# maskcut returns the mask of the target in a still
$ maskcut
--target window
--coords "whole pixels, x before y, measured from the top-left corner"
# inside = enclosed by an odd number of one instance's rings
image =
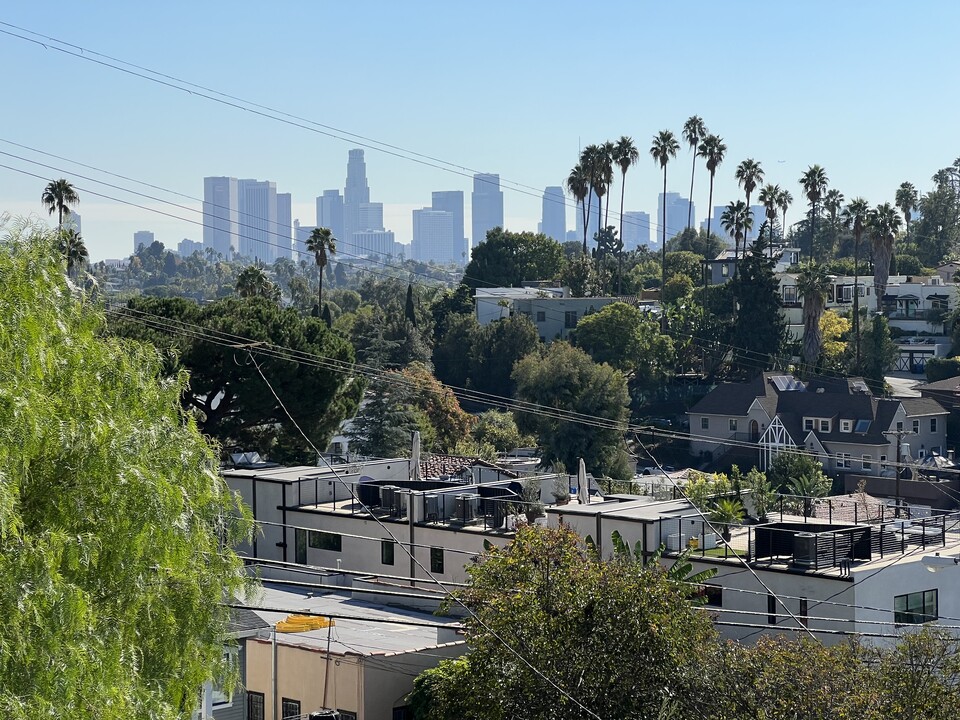
[[[709,418],[707,417],[701,417],[700,425],[702,430],[708,430],[709,428]]]
[[[848,433],[852,431],[852,420],[840,420],[840,431],[844,433]]]
[[[232,705],[233,698],[231,685],[224,685],[223,678],[217,678],[212,684],[212,704],[216,707],[228,707]],[[223,655],[225,665],[229,668],[237,668],[238,664],[237,652],[237,648],[226,648]]]
[[[392,720],[413,720],[413,715],[410,706],[395,707],[392,712]]]
[[[731,418],[730,420],[729,418],[729,429],[732,433],[737,431],[737,419],[735,419]]]
[[[807,627],[808,613],[808,599],[802,596],[799,600],[799,605],[798,620],[802,626]]]
[[[797,303],[797,290],[796,286],[785,286],[782,288],[783,302],[786,304],[790,304]]]
[[[936,433],[937,431],[937,418],[931,418],[930,421],[930,432],[932,433]]]
[[[430,548],[430,555],[431,573],[444,573],[444,552],[442,548]]]
[[[862,470],[872,470],[872,456],[864,454],[861,459],[862,465]]]
[[[936,620],[938,616],[938,590],[930,590],[911,593],[894,597],[894,621],[898,624],[920,624]]]
[[[925,457],[926,453],[925,454],[925,450],[922,445],[921,447],[918,451],[918,459],[921,459]]]
[[[866,433],[869,429],[871,424],[871,420],[867,419],[861,419],[857,421],[854,431],[858,433]]]
[[[307,560],[307,531],[298,527],[295,531],[295,562],[299,564],[306,564]]]
[[[257,692],[247,691],[247,711],[246,715],[248,720],[264,720],[264,694]]]
[[[714,585],[705,585],[700,586],[699,592],[704,599],[706,605],[714,607],[723,607],[722,598],[722,587]]]
[[[546,312],[541,310],[536,312],[536,322],[541,323],[545,322],[546,318]]]
[[[337,711],[339,714],[341,720],[357,720],[357,715],[355,712],[347,711],[338,708]]]
[[[814,430],[814,418],[804,418],[804,431],[810,431]]]
[[[565,320],[564,327],[568,329],[576,327],[577,323],[577,311],[565,311]]]
[[[897,431],[901,431],[905,428],[903,428],[903,422],[899,420],[896,424],[896,429]]]
[[[767,610],[768,616],[767,621],[769,625],[775,625],[777,622],[776,614],[777,610],[777,605],[775,596],[771,594],[767,594]]]
[[[729,265],[725,263],[721,264],[721,276],[724,277],[728,277],[729,275]]]
[[[286,718],[293,718],[297,717],[301,714],[300,707],[300,700],[293,700],[286,698],[282,698],[281,707],[281,719]]]
[[[920,432],[920,419],[916,419],[912,421],[912,430],[914,434],[919,434]]]
[[[381,563],[385,565],[394,565],[394,557],[395,543],[391,540],[381,540]]]
[[[851,468],[851,455],[848,453],[838,453],[836,457],[836,466],[838,469]]]
[[[339,442],[333,442],[331,446],[331,452],[338,455],[343,453],[343,443],[338,441]]]
[[[309,533],[309,547],[319,549],[340,552],[342,547],[342,538],[340,534],[320,531],[311,531]]]
[[[819,431],[825,433],[829,433],[831,428],[830,421],[825,419],[819,419]]]
[[[888,467],[886,463],[887,457],[885,454],[881,454],[879,458],[880,466],[881,470],[885,470],[889,468]]]

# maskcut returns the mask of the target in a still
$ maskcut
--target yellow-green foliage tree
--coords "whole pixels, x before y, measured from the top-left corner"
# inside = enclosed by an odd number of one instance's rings
[[[178,402],[188,380],[185,374],[161,381],[161,359],[154,348],[106,335],[102,314],[68,289],[52,234],[37,227],[21,224],[0,228],[0,438],[0,612],[5,626],[0,636],[0,716],[7,718],[97,718],[101,720],[184,717],[195,707],[202,683],[221,668],[229,612],[221,603],[245,584],[241,563],[230,548],[250,531],[248,519],[217,473],[217,457]]]

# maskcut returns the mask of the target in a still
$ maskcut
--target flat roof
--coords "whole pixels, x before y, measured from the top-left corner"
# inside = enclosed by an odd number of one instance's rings
[[[415,624],[442,625],[452,631],[459,629],[459,622],[426,613],[381,605],[350,597],[347,592],[312,595],[300,588],[265,582],[256,599],[247,603],[266,607],[290,609],[288,613],[260,610],[251,610],[271,628],[290,614],[304,612],[354,616],[371,620],[336,618],[334,626],[329,630],[331,654],[370,656],[409,652],[446,644],[437,640],[440,628]],[[299,633],[277,633],[277,642],[284,645],[327,650],[328,628]],[[372,620],[392,620],[391,624]],[[263,642],[271,642],[265,636]],[[406,620],[412,624],[402,624]]]

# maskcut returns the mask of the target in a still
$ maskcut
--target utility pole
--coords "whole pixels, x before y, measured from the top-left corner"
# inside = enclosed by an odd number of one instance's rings
[[[913,433],[911,430],[897,430],[893,431],[883,431],[884,436],[896,436],[896,461],[894,466],[895,472],[895,495],[896,499],[895,516],[898,520],[901,516],[901,507],[902,503],[901,494],[901,450],[902,438]]]

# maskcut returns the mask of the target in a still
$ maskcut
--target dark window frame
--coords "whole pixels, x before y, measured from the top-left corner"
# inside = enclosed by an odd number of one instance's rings
[[[920,624],[936,621],[939,617],[939,607],[938,588],[929,590],[917,591],[894,596],[894,621],[897,625]],[[916,610],[916,604],[911,610],[911,599],[915,602],[919,599],[920,612]],[[898,602],[902,599],[903,609],[897,610]]]
[[[565,311],[564,324],[564,329],[574,329],[577,325],[578,319],[576,310],[569,310]]]
[[[295,528],[295,562],[299,564],[307,564],[307,559],[308,533],[306,529],[299,528]]]
[[[330,551],[342,552],[342,536],[338,533],[316,530],[310,530],[308,536],[308,546],[311,548]]]
[[[395,564],[395,547],[396,543],[392,540],[381,540],[381,564],[391,566]]]
[[[430,550],[430,557],[431,573],[444,573],[444,552],[443,548],[431,547]]]
[[[281,720],[286,718],[297,717],[301,716],[301,701],[283,697],[281,698]]]
[[[263,693],[248,690],[246,693],[246,716],[247,720],[265,720],[265,697]]]

